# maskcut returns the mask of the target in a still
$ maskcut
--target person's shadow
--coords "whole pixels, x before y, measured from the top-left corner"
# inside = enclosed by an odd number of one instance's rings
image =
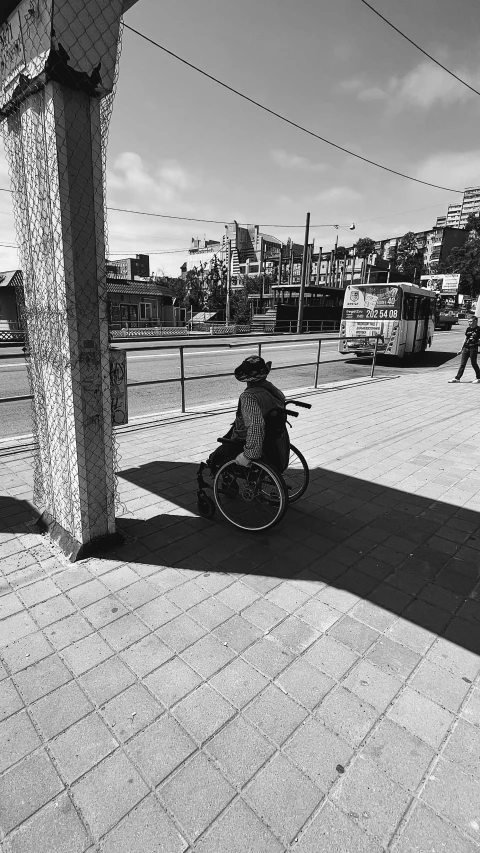
[[[400,617],[407,635],[410,622],[428,632],[421,636],[438,635],[480,655],[480,514],[364,480],[319,468],[312,470],[309,488],[305,496],[289,509],[280,523],[264,534],[242,532],[225,521],[218,511],[211,521],[201,517],[197,509],[196,464],[188,462],[156,461],[121,472],[120,479],[141,488],[130,513],[117,520],[128,541],[114,552],[119,559],[148,565],[203,571],[298,580],[325,583],[344,594],[342,600],[362,600],[367,611],[369,603],[377,605],[366,619],[367,625],[379,606],[387,621],[390,613]],[[136,509],[143,518],[135,518]]]

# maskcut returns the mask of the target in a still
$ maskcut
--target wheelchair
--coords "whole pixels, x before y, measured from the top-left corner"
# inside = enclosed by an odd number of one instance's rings
[[[299,499],[305,492],[309,483],[309,468],[303,455],[295,446],[289,443],[289,458],[287,468],[281,473],[263,457],[259,460],[253,461],[249,467],[243,467],[232,459],[221,464],[214,476],[206,462],[202,462],[197,472],[197,507],[200,515],[206,518],[212,518],[217,508],[228,522],[240,529],[251,532],[263,532],[271,528],[283,518],[289,506]],[[289,399],[286,403],[286,407],[290,405],[310,409],[311,405],[297,400]],[[238,446],[238,442],[227,438],[217,438],[218,443]],[[298,412],[285,408],[285,415],[298,418]],[[205,492],[209,489],[213,490],[213,498]]]

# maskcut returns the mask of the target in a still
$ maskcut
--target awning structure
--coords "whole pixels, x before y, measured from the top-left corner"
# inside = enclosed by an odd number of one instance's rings
[[[192,322],[206,322],[214,318],[218,312],[216,311],[211,312],[205,311],[194,314],[192,318]]]

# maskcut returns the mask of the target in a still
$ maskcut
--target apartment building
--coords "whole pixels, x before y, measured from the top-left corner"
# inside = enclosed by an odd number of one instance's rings
[[[472,213],[480,216],[480,186],[475,187],[469,187],[465,188],[462,201],[451,204],[448,207],[444,225],[455,228],[466,228],[468,216]],[[444,218],[438,216],[436,225],[439,226],[439,219]]]
[[[462,246],[466,241],[467,233],[463,228],[442,225],[426,231],[415,232],[417,248],[423,257],[423,267],[429,272],[434,272],[440,263],[446,259],[453,248]],[[396,256],[402,236],[377,241],[375,245],[375,251],[382,259],[393,261]],[[442,221],[443,217],[439,217],[437,221]]]

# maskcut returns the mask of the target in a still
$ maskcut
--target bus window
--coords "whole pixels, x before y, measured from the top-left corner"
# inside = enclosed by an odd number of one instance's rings
[[[405,293],[403,305],[404,305],[403,314],[403,319],[408,320],[413,320],[417,319],[418,314],[419,302],[419,298],[414,295],[409,293]]]

